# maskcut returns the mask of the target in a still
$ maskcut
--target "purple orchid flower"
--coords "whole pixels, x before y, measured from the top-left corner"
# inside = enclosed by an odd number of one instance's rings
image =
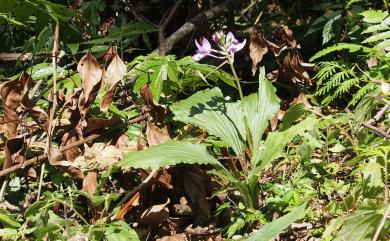
[[[219,45],[221,44],[224,37],[224,33],[221,31],[216,31],[212,36],[212,38],[215,43]]]
[[[197,53],[192,57],[194,61],[199,61],[203,58],[209,55],[210,55],[212,49],[211,46],[210,42],[205,38],[203,37],[201,41],[201,45],[195,38],[195,43],[197,47]]]
[[[240,43],[234,36],[231,32],[229,32],[226,37],[226,40],[225,40],[227,47],[228,45],[227,50],[232,57],[234,57],[234,53],[235,53],[243,49],[246,44],[246,39]]]
[[[243,42],[239,42],[230,31],[226,36],[222,31],[216,31],[212,36],[213,41],[218,45],[221,51],[216,50],[211,48],[211,44],[207,39],[203,37],[200,44],[196,39],[195,43],[197,47],[196,54],[192,57],[194,61],[199,61],[206,56],[210,56],[215,58],[222,59],[226,58],[227,54],[234,58],[234,54],[239,51],[244,47],[246,43],[246,38]],[[223,55],[221,56],[216,56],[211,53],[213,52]]]

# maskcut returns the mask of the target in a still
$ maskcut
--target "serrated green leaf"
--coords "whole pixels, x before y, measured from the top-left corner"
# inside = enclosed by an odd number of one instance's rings
[[[337,234],[334,241],[343,241],[347,240],[362,241],[371,241],[373,238],[379,224],[383,217],[385,210],[385,205],[378,205],[375,200],[357,210],[351,215],[347,216],[345,222],[341,229]],[[388,223],[382,230],[381,238],[385,233],[389,233],[388,227]]]
[[[232,103],[225,100],[220,89],[217,88],[216,88],[199,91],[190,97],[175,104],[170,107],[175,116],[174,119],[186,123],[195,125],[206,130],[211,134],[219,137],[222,141],[231,146],[237,155],[242,155],[244,150],[245,138],[245,130],[243,116],[239,102]]]
[[[364,22],[373,24],[380,23],[389,15],[387,11],[375,10],[372,9],[365,11],[359,14],[362,15],[364,17],[363,20]]]
[[[364,179],[369,183],[366,184],[370,187],[384,187],[384,183],[382,178],[382,174],[383,166],[378,163],[377,163],[375,159],[373,159],[369,161],[369,163],[362,164],[362,171]]]
[[[127,241],[129,240],[134,241],[138,241],[140,240],[137,234],[128,224],[121,220],[110,224],[109,228],[106,229],[105,236],[108,241]]]
[[[386,39],[390,38],[390,31],[384,31],[386,32],[382,32],[378,34],[372,36],[364,40],[362,43],[370,43],[380,41],[386,40]]]
[[[283,216],[265,225],[258,231],[251,235],[247,238],[240,240],[243,241],[269,241],[271,240],[277,235],[297,220],[303,218],[303,217],[305,213],[305,208],[306,204],[302,204],[302,205],[292,211],[286,215]]]

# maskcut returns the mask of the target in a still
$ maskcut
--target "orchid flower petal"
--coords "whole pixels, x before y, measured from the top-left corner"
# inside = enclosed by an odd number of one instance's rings
[[[203,38],[202,45],[204,49],[205,50],[209,52],[211,51],[211,45],[209,41],[205,38]]]
[[[235,47],[234,47],[236,51],[235,52],[239,51],[244,48],[244,47],[246,44],[246,39],[244,39],[244,41],[235,45]]]
[[[223,38],[224,34],[222,31],[216,31],[212,36],[213,41],[217,44],[221,44],[222,36]]]
[[[194,55],[193,54],[192,59],[197,62],[199,61],[206,56],[207,55],[205,55],[198,53]]]
[[[232,32],[229,32],[226,37],[226,42],[227,44],[235,42],[233,41],[236,40]]]

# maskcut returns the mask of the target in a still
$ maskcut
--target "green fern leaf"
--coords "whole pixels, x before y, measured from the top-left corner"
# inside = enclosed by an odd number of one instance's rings
[[[356,52],[360,50],[362,50],[365,52],[369,52],[370,49],[361,45],[357,44],[345,43],[340,43],[327,48],[326,48],[322,50],[317,53],[312,57],[310,59],[311,62],[330,53],[337,51],[345,50],[349,50],[349,52]]]

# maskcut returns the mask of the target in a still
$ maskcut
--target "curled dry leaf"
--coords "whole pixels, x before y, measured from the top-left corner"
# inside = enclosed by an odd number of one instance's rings
[[[86,192],[87,193],[91,196],[95,193],[96,189],[98,182],[97,184],[98,173],[93,171],[91,171],[84,177],[82,191]]]
[[[96,85],[100,83],[102,75],[102,70],[101,70],[98,62],[94,56],[90,53],[88,53],[82,57],[79,62],[77,67],[77,71],[80,73],[80,77],[82,81],[83,93],[83,94],[80,98],[80,105],[83,106],[89,99],[91,93],[93,89]]]
[[[8,150],[9,146],[11,146],[12,140],[17,137],[17,130],[19,122],[19,119],[17,111],[20,106],[22,98],[22,93],[27,92],[28,87],[31,77],[24,72],[19,78],[11,81],[4,82],[0,87],[0,97],[4,115],[3,120],[5,124],[7,132],[7,136],[8,140],[4,149],[4,158],[3,169],[10,167],[15,161],[20,162],[24,160],[24,152],[22,156],[18,155],[18,158],[12,158],[12,150]],[[18,149],[22,148],[24,141],[18,148]]]
[[[163,123],[166,113],[166,109],[162,106],[154,102],[152,92],[151,94],[150,84],[146,84],[141,87],[141,89],[140,93],[144,101],[145,105],[144,109],[145,112],[150,114],[155,122],[159,124]]]
[[[285,57],[282,63],[279,67],[279,73],[295,84],[312,84],[311,79],[305,68],[304,68],[302,64],[303,62],[302,58],[298,51],[290,51]]]
[[[80,154],[81,153],[78,147],[74,147],[62,152],[62,154],[67,161],[74,161]],[[61,146],[67,146],[77,141],[77,139],[75,131],[71,131],[66,133],[65,133],[62,138],[62,142]]]
[[[263,57],[268,51],[268,49],[266,41],[264,38],[263,33],[259,32],[257,32],[252,28],[250,35],[251,37],[251,42],[249,47],[250,55],[251,58],[253,63],[252,66],[252,74],[255,75],[257,67],[257,64],[260,63]]]
[[[156,145],[161,144],[169,140],[171,140],[168,130],[167,126],[159,127],[159,126],[149,122],[147,122],[147,125],[146,136],[149,146],[153,146]]]
[[[100,129],[113,127],[123,123],[120,118],[116,117],[113,117],[108,119],[100,118],[89,118],[86,120],[87,124],[85,128],[84,127],[84,132],[87,133],[95,131]]]
[[[281,45],[285,45],[289,47],[295,48],[298,47],[297,41],[293,38],[293,34],[291,30],[285,25],[281,25],[276,31],[274,34],[274,39]]]
[[[63,156],[61,152],[56,148],[51,146],[48,152],[48,159],[50,164],[66,172],[72,176],[78,178],[83,179],[84,177],[83,173],[82,172],[74,163],[69,161],[63,160]]]
[[[142,214],[139,221],[138,222],[138,227],[151,227],[156,226],[162,223],[168,219],[169,217],[169,213],[168,204],[170,203],[170,199],[168,198],[166,203],[157,205],[153,205],[153,206],[145,210]]]
[[[38,107],[36,106],[31,109],[28,110],[29,113],[32,117],[34,121],[38,124],[40,128],[46,132],[48,131],[49,125],[49,117],[46,112],[45,112],[41,109]]]
[[[115,54],[109,66],[108,66],[106,74],[108,83],[108,88],[104,96],[103,96],[100,108],[103,111],[107,111],[110,104],[111,104],[116,87],[120,80],[122,80],[124,75],[126,74],[126,66],[117,53],[115,53]]]
[[[113,46],[110,46],[109,48],[103,57],[103,60],[105,65],[110,63],[114,57],[117,53],[117,52]]]

